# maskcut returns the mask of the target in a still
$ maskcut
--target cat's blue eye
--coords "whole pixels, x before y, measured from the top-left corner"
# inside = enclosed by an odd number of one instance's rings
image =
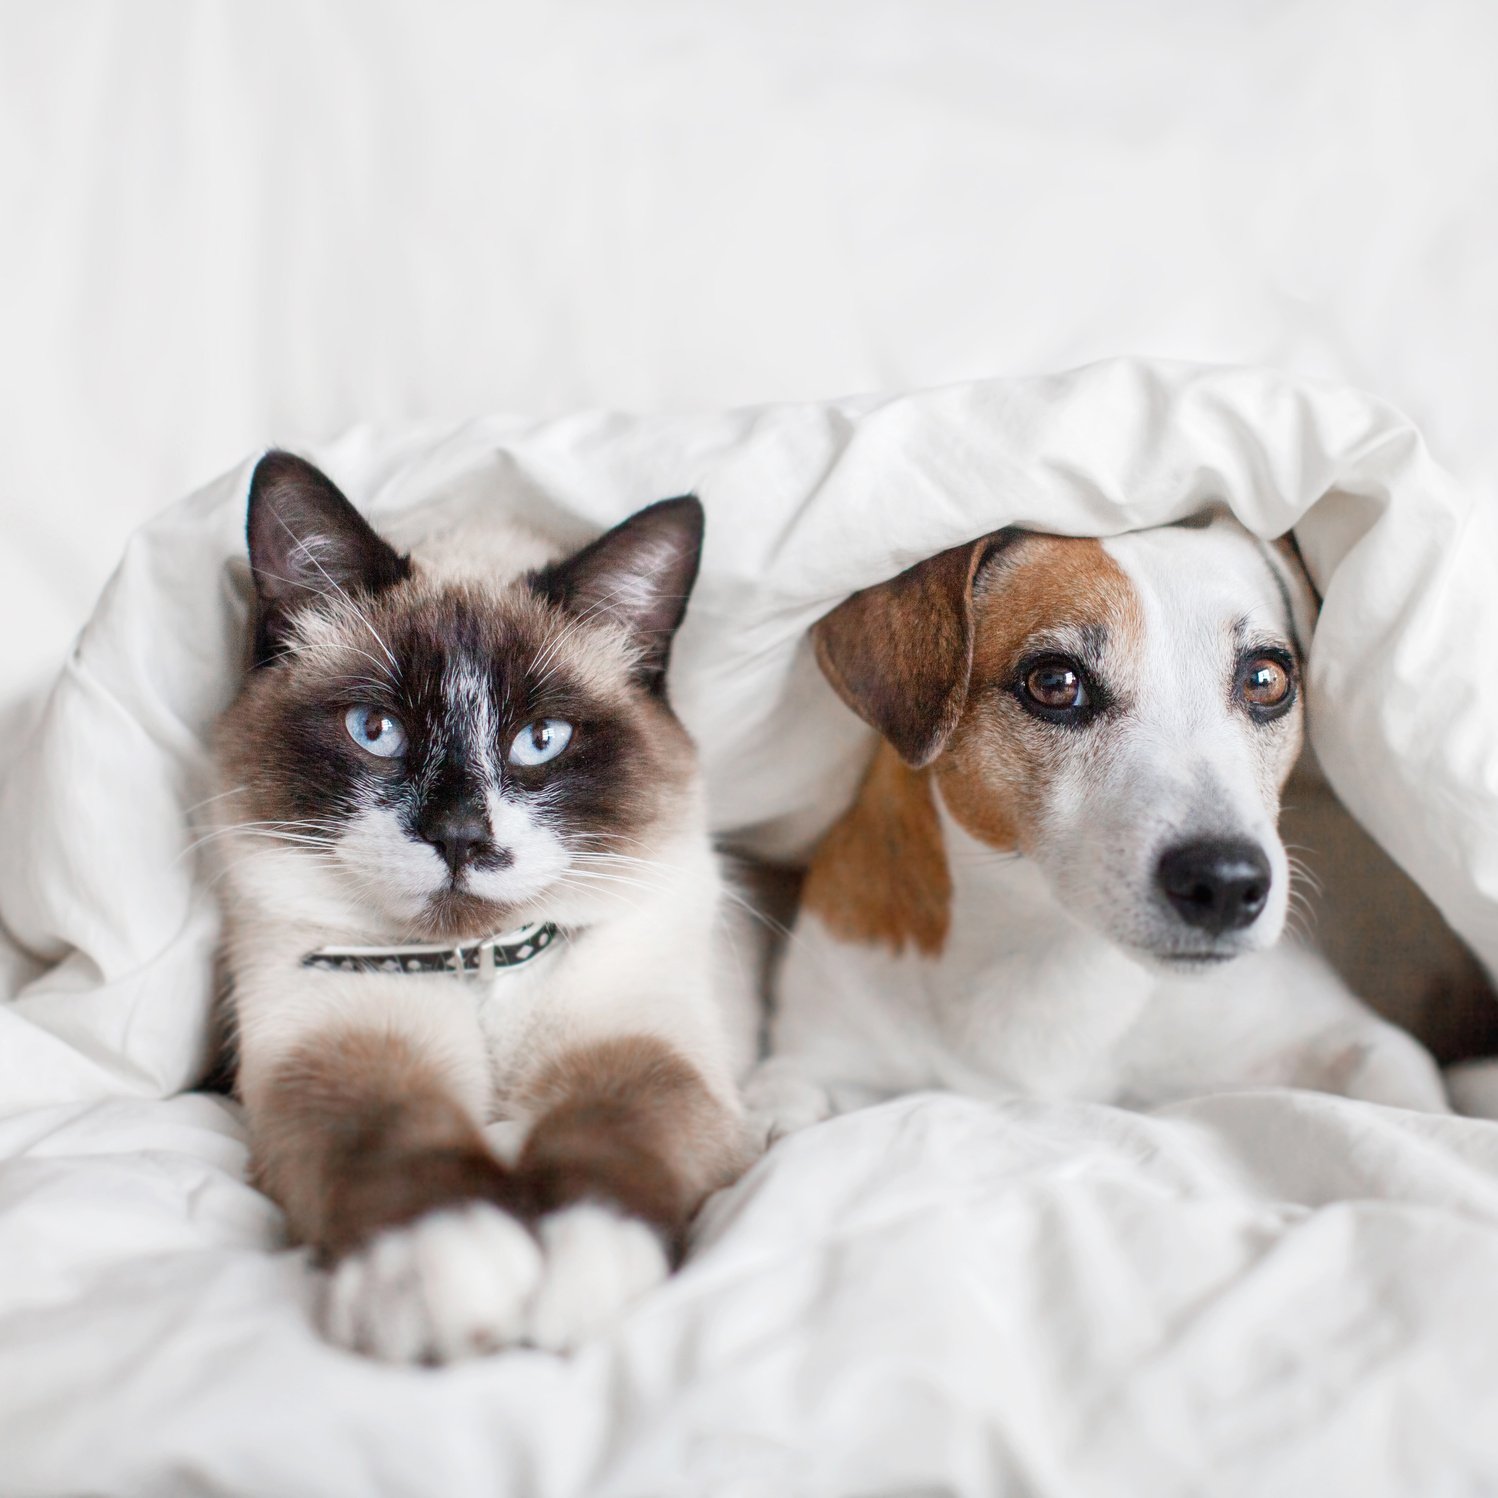
[[[539,766],[553,760],[565,750],[573,735],[573,725],[561,719],[544,719],[528,724],[521,728],[511,743],[508,757],[511,764],[527,767]]]
[[[375,756],[383,758],[397,758],[405,754],[407,743],[407,733],[398,719],[378,707],[366,704],[351,707],[345,715],[345,725],[350,738],[362,749]]]

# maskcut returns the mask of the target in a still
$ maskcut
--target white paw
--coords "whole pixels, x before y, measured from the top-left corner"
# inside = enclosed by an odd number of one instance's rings
[[[1295,1078],[1297,1084],[1363,1101],[1423,1112],[1450,1112],[1450,1106],[1441,1075],[1430,1055],[1409,1034],[1378,1022],[1354,1027],[1346,1025],[1331,1033],[1303,1060]]]
[[[799,1073],[778,1066],[772,1061],[759,1069],[747,1082],[744,1089],[744,1101],[750,1128],[754,1136],[768,1145],[789,1134],[826,1120],[836,1111],[831,1096],[827,1090]]]
[[[541,1283],[529,1310],[528,1341],[551,1351],[566,1351],[609,1327],[630,1304],[667,1278],[671,1266],[656,1232],[641,1220],[625,1217],[604,1206],[582,1202],[541,1219],[538,1229],[545,1260]]]
[[[1362,1048],[1362,1054],[1344,1090],[1348,1096],[1414,1111],[1444,1113],[1451,1108],[1440,1072],[1431,1057],[1409,1037],[1400,1034],[1379,1038]]]
[[[479,1355],[518,1340],[525,1330],[525,1309],[541,1277],[541,1252],[531,1233],[513,1217],[484,1202],[427,1214],[409,1225],[386,1230],[335,1267],[326,1290],[325,1327],[331,1341],[390,1362],[448,1362]]]

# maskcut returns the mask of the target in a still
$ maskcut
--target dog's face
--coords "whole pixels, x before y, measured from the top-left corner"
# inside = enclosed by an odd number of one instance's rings
[[[1300,659],[1314,606],[1303,572],[1281,548],[1263,544],[1230,520],[1170,527],[1099,542],[1010,532],[952,551],[852,600],[818,625],[818,649],[829,676],[854,708],[883,731],[909,764],[927,766],[950,816],[987,847],[1031,858],[1072,916],[1140,957],[1177,968],[1217,962],[1274,943],[1284,926],[1290,884],[1287,854],[1276,830],[1280,790],[1298,755],[1305,725]]]

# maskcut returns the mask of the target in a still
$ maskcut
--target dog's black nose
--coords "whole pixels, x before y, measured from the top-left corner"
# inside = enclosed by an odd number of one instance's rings
[[[1272,879],[1268,858],[1259,846],[1246,841],[1202,840],[1173,847],[1162,856],[1157,871],[1157,883],[1181,919],[1189,925],[1215,935],[1249,926],[1260,915],[1266,903]]]
[[[486,845],[489,834],[487,819],[478,811],[464,806],[434,813],[423,819],[420,828],[421,836],[435,847],[455,876],[474,859],[479,850]]]

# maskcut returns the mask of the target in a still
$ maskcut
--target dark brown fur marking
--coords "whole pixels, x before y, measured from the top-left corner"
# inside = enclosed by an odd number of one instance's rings
[[[516,1170],[535,1212],[549,1212],[581,1200],[607,1201],[659,1228],[673,1246],[680,1249],[685,1228],[705,1197],[735,1179],[747,1163],[746,1143],[739,1120],[709,1090],[694,1067],[662,1041],[649,1037],[622,1037],[566,1053],[541,1072],[526,1091],[525,1101],[538,1114]]]
[[[255,1143],[260,1185],[284,1207],[293,1237],[312,1245],[326,1262],[360,1249],[380,1230],[405,1224],[429,1212],[471,1201],[487,1201],[528,1220],[585,1199],[609,1203],[654,1225],[677,1250],[690,1219],[708,1194],[733,1180],[749,1160],[741,1125],[689,1064],[662,1041],[646,1037],[618,1038],[566,1053],[539,1074],[522,1099],[537,1115],[518,1166],[508,1171],[490,1152],[477,1125],[456,1101],[442,1072],[398,1035],[348,1029],[323,1034],[279,1065],[257,1102]]]
[[[477,1124],[456,1102],[446,1078],[405,1039],[388,1033],[344,1029],[323,1034],[276,1067],[254,1109],[256,1161],[260,1183],[285,1209],[293,1238],[312,1244],[326,1260],[334,1260],[363,1246],[374,1234],[440,1208],[478,1199],[509,1207],[516,1203],[515,1184],[487,1148]]]

